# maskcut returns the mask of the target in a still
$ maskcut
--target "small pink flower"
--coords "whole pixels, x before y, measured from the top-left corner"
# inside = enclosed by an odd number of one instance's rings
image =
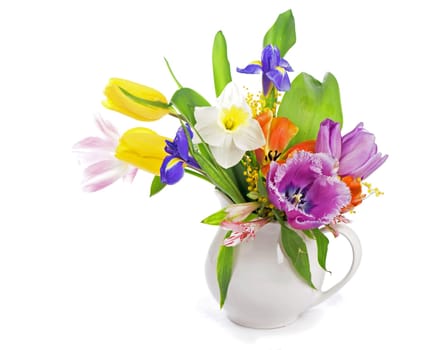
[[[103,119],[99,116],[95,116],[95,121],[99,129],[103,135],[102,137],[88,137],[80,141],[73,146],[73,151],[78,154],[80,164],[84,166],[84,178],[82,184],[83,190],[87,192],[92,192],[100,190],[111,184],[120,178],[128,182],[132,182],[137,172],[137,168],[132,166],[127,163],[115,158],[114,154],[119,141],[120,136],[116,128],[109,122]]]
[[[227,221],[239,222],[244,220],[255,210],[260,207],[260,204],[256,202],[250,202],[246,203],[232,204],[227,207],[224,209],[227,214],[226,218],[224,219]]]
[[[231,230],[232,232],[230,236],[224,240],[224,246],[229,247],[235,246],[246,240],[255,238],[255,232],[269,222],[269,219],[258,218],[248,222],[240,222],[224,221],[221,225],[222,229]]]

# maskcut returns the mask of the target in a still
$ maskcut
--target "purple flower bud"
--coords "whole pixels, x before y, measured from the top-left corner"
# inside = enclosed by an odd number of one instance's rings
[[[339,167],[339,176],[345,176],[350,175],[357,178],[365,179],[373,172],[383,164],[388,157],[388,155],[382,156],[382,154],[377,152],[377,146],[375,142],[375,135],[363,128],[363,123],[360,123],[350,132],[342,137],[342,148]]]
[[[320,128],[317,136],[315,148],[315,152],[320,152],[328,154],[335,159],[339,160],[341,155],[341,149],[342,143],[341,132],[339,123],[334,122],[330,119],[326,119],[320,124]]]
[[[364,179],[368,176],[384,163],[388,156],[377,152],[377,146],[375,142],[375,136],[363,128],[363,123],[358,124],[352,131],[341,137],[340,124],[326,118],[321,124],[316,141],[315,151],[328,154],[339,161],[339,168],[338,173],[341,177],[348,176]]]

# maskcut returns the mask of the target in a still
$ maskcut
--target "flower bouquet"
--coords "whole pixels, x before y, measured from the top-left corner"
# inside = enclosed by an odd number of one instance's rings
[[[102,137],[87,137],[73,146],[85,166],[84,191],[97,191],[122,178],[132,181],[138,169],[154,174],[150,194],[155,195],[167,186],[176,184],[187,174],[209,182],[224,198],[225,207],[202,220],[206,224],[220,226],[223,235],[216,254],[216,277],[219,293],[218,297],[221,307],[226,303],[229,287],[237,261],[235,250],[270,233],[261,233],[263,228],[276,223],[280,228],[278,246],[287,258],[289,267],[311,291],[315,289],[307,240],[315,243],[317,264],[326,271],[326,256],[329,241],[324,232],[329,231],[338,236],[338,223],[349,223],[347,216],[371,194],[381,195],[380,191],[363,181],[384,163],[387,157],[378,152],[374,135],[366,130],[361,122],[350,132],[342,134],[343,120],[338,85],[334,76],[328,73],[322,82],[305,73],[297,74],[291,83],[289,75],[294,71],[285,56],[296,40],[294,19],[291,10],[281,13],[264,37],[260,59],[236,69],[236,74],[261,74],[263,87],[260,92],[246,92],[234,83],[227,53],[226,39],[220,30],[214,38],[212,57],[214,87],[217,100],[213,105],[199,93],[180,84],[166,60],[169,71],[178,88],[169,100],[155,89],[122,79],[111,78],[105,90],[105,107],[144,122],[152,122],[167,115],[180,121],[180,125],[173,139],[158,134],[149,128],[136,127],[120,135],[111,123],[99,117],[95,120],[102,133]]]

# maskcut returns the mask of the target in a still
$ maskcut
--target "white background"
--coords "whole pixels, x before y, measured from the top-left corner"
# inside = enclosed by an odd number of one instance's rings
[[[4,1],[0,6],[0,134],[1,165],[0,198],[0,349],[165,349],[178,347],[218,349],[344,349],[407,348],[437,349],[438,277],[437,249],[439,242],[437,225],[438,55],[436,48],[439,26],[433,1],[232,1],[38,1]],[[369,179],[386,194],[366,201],[355,214],[353,226],[363,242],[364,257],[357,275],[339,294],[310,311],[290,327],[267,331],[246,330],[229,322],[208,293],[204,278],[204,258],[215,230],[198,222],[219,207],[210,187],[190,177],[156,197],[148,199],[150,175],[142,172],[131,186],[120,182],[96,194],[84,194],[80,188],[81,170],[71,152],[72,143],[95,133],[92,114],[99,113],[122,130],[140,123],[106,110],[100,104],[103,89],[109,77],[117,76],[153,86],[170,97],[176,88],[163,63],[165,55],[182,83],[197,90],[214,103],[210,60],[212,40],[217,30],[222,29],[227,39],[232,67],[243,66],[260,55],[262,37],[279,13],[291,7],[296,19],[297,43],[286,57],[297,72],[305,71],[320,79],[329,70],[337,77],[341,90],[346,132],[361,121],[376,134],[380,150],[391,155],[387,163]],[[349,248],[341,238],[331,242],[329,268],[349,265]],[[167,118],[148,126],[172,137],[177,124]],[[239,85],[261,78],[234,74]],[[329,285],[337,280],[336,274],[328,279]]]

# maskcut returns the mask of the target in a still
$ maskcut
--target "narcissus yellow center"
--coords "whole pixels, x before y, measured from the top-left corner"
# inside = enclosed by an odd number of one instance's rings
[[[234,131],[242,125],[245,124],[249,116],[248,112],[245,109],[234,106],[230,107],[232,108],[222,110],[221,118],[220,119],[221,123],[225,130],[232,132]]]

